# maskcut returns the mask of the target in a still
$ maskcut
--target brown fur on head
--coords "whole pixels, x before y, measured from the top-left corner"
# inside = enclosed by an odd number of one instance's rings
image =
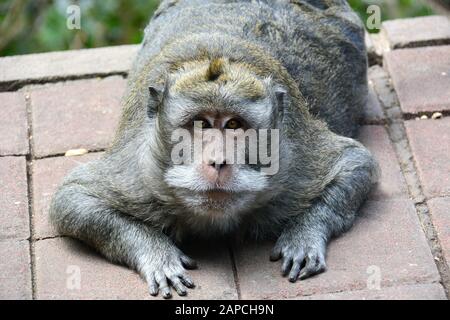
[[[255,100],[263,98],[266,93],[263,81],[254,74],[243,63],[230,63],[227,59],[221,58],[215,58],[210,60],[187,62],[173,74],[175,80],[171,90],[174,92],[190,92],[189,95],[193,97],[205,95],[206,92],[217,94],[220,88],[231,96],[236,96],[244,99]]]
[[[223,58],[216,58],[211,61],[207,71],[207,79],[210,81],[214,81],[218,79],[219,77],[224,76],[225,59]]]

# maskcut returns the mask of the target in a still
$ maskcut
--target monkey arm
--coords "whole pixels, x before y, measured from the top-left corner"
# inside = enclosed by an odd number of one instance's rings
[[[358,210],[370,191],[378,176],[378,165],[369,152],[361,145],[355,142],[351,147],[345,148],[329,173],[334,177],[326,186],[319,197],[313,200],[311,206],[303,212],[294,216],[279,238],[271,254],[271,260],[277,260],[283,257],[282,271],[285,276],[289,273],[289,280],[295,282],[298,278],[303,279],[323,271],[326,267],[325,260],[326,246],[331,237],[339,235],[351,227],[357,214]]]
[[[140,273],[143,278],[147,281],[150,293],[156,296],[159,287],[164,298],[171,298],[171,291],[167,281],[174,287],[178,294],[186,295],[186,287],[192,288],[194,285],[192,281],[185,273],[184,267],[190,268],[195,266],[195,262],[183,254],[162,231],[157,230],[137,219],[122,213],[110,207],[105,199],[100,198],[87,186],[72,182],[68,182],[61,186],[55,195],[51,205],[50,212],[51,219],[61,234],[77,238],[92,246],[110,260],[127,265]]]

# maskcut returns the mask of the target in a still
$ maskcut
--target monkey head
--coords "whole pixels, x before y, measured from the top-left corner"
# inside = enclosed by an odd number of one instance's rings
[[[239,220],[239,216],[264,203],[278,192],[278,186],[282,185],[279,160],[287,161],[289,156],[286,148],[279,147],[282,137],[283,101],[286,97],[286,91],[269,77],[261,77],[245,64],[233,63],[223,58],[209,60],[189,62],[183,64],[167,76],[163,89],[150,88],[150,97],[160,105],[156,114],[157,128],[160,144],[164,144],[165,156],[158,156],[165,159],[162,176],[172,195],[188,211],[195,216],[209,217],[217,221]],[[162,152],[161,148],[154,148],[156,152]]]

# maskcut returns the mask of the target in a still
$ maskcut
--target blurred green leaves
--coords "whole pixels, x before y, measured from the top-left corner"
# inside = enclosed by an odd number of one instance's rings
[[[140,43],[143,29],[160,2],[156,0],[80,0],[76,1],[64,0],[0,0],[0,56],[59,50],[86,48],[123,44]],[[380,6],[383,20],[389,19],[432,14],[431,10],[420,0],[348,0],[350,4],[360,15],[364,22],[367,18],[366,8],[371,4],[376,4]],[[71,30],[66,27],[67,7],[72,4],[79,5],[81,10],[81,30]]]
[[[59,50],[87,48],[121,44],[140,43],[143,29],[160,2],[156,0],[135,0],[131,1],[121,0],[81,0],[77,1],[61,0],[0,0],[0,56]],[[79,5],[81,10],[81,30],[71,30],[66,27],[67,7],[72,4]]]

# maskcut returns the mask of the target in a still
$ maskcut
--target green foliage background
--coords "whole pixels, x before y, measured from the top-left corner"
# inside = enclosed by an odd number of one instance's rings
[[[97,47],[112,45],[139,43],[141,39],[143,29],[154,11],[158,7],[159,0],[80,0],[76,1],[64,0],[0,0],[0,56],[22,54],[38,52]],[[381,5],[382,20],[405,17],[433,14],[432,10],[421,0],[349,0],[350,5],[358,12],[364,21],[367,17],[366,8],[371,4]],[[78,4],[81,9],[81,30],[70,30],[66,27],[67,7],[71,4]]]

